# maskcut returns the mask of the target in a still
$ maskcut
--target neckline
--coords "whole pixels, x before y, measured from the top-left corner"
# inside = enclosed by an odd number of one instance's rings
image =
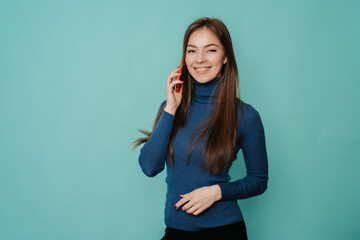
[[[193,85],[194,83],[194,88],[193,101],[199,103],[204,104],[215,103],[217,97],[215,92],[214,95],[211,96],[212,91],[213,91],[219,82],[221,78],[221,76],[215,78],[210,81],[205,83],[201,83],[197,81],[192,77]]]

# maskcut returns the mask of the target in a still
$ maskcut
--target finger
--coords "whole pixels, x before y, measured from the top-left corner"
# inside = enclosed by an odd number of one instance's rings
[[[185,211],[190,214],[191,214],[196,211],[200,208],[200,204],[194,204]]]
[[[195,215],[198,215],[204,211],[204,209],[200,208],[198,209],[191,214]]]
[[[175,85],[176,84],[183,84],[183,81],[179,80],[176,80],[172,81],[169,85],[169,87],[173,88]]]
[[[173,80],[177,78],[176,77],[181,75],[183,73],[173,73],[175,74],[170,74],[167,79],[167,83],[168,81],[169,83]]]
[[[179,75],[181,74],[177,74],[174,76],[169,75],[169,77],[167,79],[166,87],[168,88],[171,82],[177,78],[174,78],[178,75]]]
[[[182,205],[190,200],[189,198],[182,198],[181,200],[176,203],[174,207],[177,208],[178,208]]]
[[[169,78],[173,77],[177,75],[181,75],[183,73],[181,72],[174,72],[176,73],[171,73],[168,75],[168,79]]]
[[[177,93],[175,90],[175,85],[178,84],[182,84],[182,82],[175,82],[170,84],[168,90],[167,88],[167,92],[176,93],[176,94],[180,94],[181,93]],[[181,86],[180,88],[182,88]]]
[[[178,67],[171,72],[170,74],[177,72],[180,70],[180,66]]]
[[[171,79],[177,76],[182,74],[182,72],[173,72],[175,73],[170,73],[167,78],[170,79]]]
[[[190,201],[182,207],[182,210],[186,211],[193,207],[194,205],[199,204],[192,201]]]

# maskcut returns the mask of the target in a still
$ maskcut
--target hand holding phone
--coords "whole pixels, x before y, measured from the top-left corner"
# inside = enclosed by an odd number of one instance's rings
[[[181,84],[175,84],[175,88],[174,88],[177,93],[178,93],[180,92]],[[180,65],[180,68],[178,72],[181,73],[183,68],[183,57],[182,57]],[[176,77],[176,80],[180,80],[180,75]]]

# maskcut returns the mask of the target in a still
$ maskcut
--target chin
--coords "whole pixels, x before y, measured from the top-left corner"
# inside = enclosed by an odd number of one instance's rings
[[[200,76],[201,77],[195,76],[194,78],[197,82],[201,83],[205,83],[209,82],[214,79],[216,78],[216,76],[212,77]]]
[[[199,76],[199,74],[194,73],[190,73],[191,75],[197,82],[202,83],[206,83],[216,78],[216,75],[210,76],[212,75],[208,76]]]

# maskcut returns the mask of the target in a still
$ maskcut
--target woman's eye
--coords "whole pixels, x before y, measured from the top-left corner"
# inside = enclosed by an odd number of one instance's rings
[[[212,52],[216,52],[218,50],[212,49],[208,50],[208,51]],[[193,50],[188,50],[187,53],[192,53],[196,51]]]

